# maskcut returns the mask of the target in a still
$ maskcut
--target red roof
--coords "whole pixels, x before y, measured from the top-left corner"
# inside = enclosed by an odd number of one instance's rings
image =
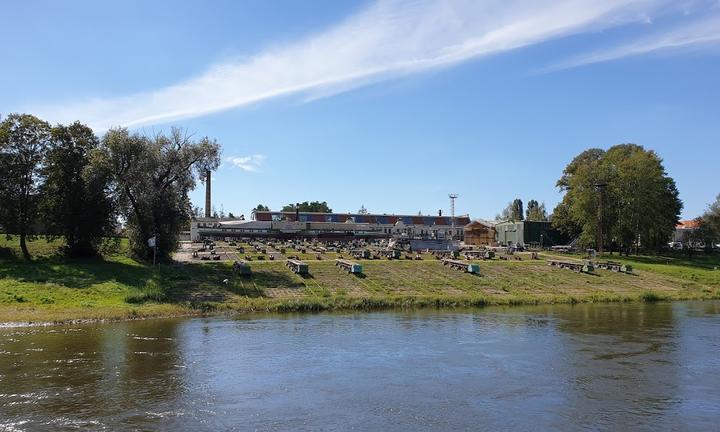
[[[695,220],[683,220],[685,221],[681,221],[676,225],[676,229],[695,229],[699,228],[699,223]]]

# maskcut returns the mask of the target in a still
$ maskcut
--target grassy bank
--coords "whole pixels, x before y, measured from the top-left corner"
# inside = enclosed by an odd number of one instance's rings
[[[290,272],[281,261],[252,261],[253,277],[241,278],[234,275],[229,262],[178,263],[157,268],[127,258],[124,244],[115,252],[98,259],[68,261],[55,253],[59,244],[38,240],[28,244],[35,260],[27,262],[20,260],[16,239],[9,240],[0,239],[0,322],[41,322],[81,319],[116,319],[199,314],[211,312],[272,311],[365,310],[418,307],[460,307],[492,305],[557,303],[643,301],[720,298],[720,258],[700,255],[691,260],[684,257],[634,257],[622,260],[634,265],[635,271],[632,275],[599,270],[590,275],[549,267],[544,260],[500,261],[480,262],[482,276],[474,276],[447,268],[427,255],[423,261],[363,261],[364,273],[361,277],[346,274],[337,268],[328,254],[323,261],[310,261],[311,276],[303,278]]]

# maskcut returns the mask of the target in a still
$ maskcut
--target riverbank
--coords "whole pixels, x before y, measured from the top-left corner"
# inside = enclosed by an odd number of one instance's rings
[[[548,266],[545,259],[553,256],[541,254],[541,260],[531,260],[525,254],[522,261],[497,260],[480,262],[481,276],[471,275],[447,268],[429,255],[424,255],[423,260],[363,261],[363,276],[348,275],[334,265],[333,256],[309,262],[311,276],[301,277],[289,271],[282,261],[252,261],[253,276],[246,278],[235,276],[229,262],[177,263],[156,268],[130,259],[125,254],[124,245],[100,259],[70,261],[53,254],[58,245],[41,240],[29,243],[35,261],[25,262],[17,258],[15,241],[0,240],[0,322],[42,323],[46,322],[59,323],[81,320],[114,320],[260,311],[283,312],[341,310],[368,310],[437,307],[473,307],[493,305],[720,299],[720,258],[699,255],[690,260],[683,256],[665,257],[633,257],[620,260],[634,266],[633,275],[600,270],[591,275]]]

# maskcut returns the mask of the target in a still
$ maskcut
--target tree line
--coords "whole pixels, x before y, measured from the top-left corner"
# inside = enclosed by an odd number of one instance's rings
[[[176,127],[167,134],[163,133],[147,136],[121,128],[111,129],[100,138],[87,126],[79,122],[54,126],[29,114],[11,114],[0,122],[0,225],[6,234],[18,234],[23,257],[31,259],[26,240],[37,236],[62,237],[65,241],[65,252],[72,257],[96,255],[104,238],[112,235],[120,223],[125,226],[132,254],[139,258],[151,257],[154,250],[147,244],[150,238],[155,237],[158,259],[168,259],[177,246],[180,232],[193,212],[188,195],[208,170],[215,170],[220,164],[220,144],[206,137],[197,140]]]

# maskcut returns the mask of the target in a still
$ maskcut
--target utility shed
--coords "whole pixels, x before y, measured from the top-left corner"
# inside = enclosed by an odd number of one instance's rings
[[[495,228],[488,223],[477,220],[472,222],[464,227],[464,241],[466,245],[472,245],[495,246],[496,242],[496,233]]]
[[[549,221],[508,221],[498,223],[495,227],[497,241],[500,246],[527,246],[534,245],[547,247],[561,243],[564,239],[562,235],[555,229],[554,229]]]

